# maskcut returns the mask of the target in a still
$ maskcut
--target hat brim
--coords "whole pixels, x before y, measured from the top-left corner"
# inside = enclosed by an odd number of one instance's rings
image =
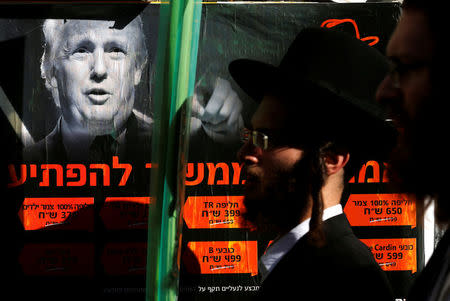
[[[323,112],[319,112],[320,108],[329,106],[335,108],[334,112],[340,111],[342,120],[347,120],[346,125],[342,125],[346,130],[351,128],[354,130],[342,134],[348,145],[354,151],[361,154],[364,154],[372,159],[387,160],[391,149],[395,142],[396,138],[396,131],[392,125],[387,123],[376,114],[371,114],[372,112],[364,110],[357,106],[352,105],[347,101],[328,103],[325,99],[317,98],[318,102],[306,103],[302,103],[304,110],[302,116],[308,116],[307,121],[316,120],[319,115],[323,117]],[[288,83],[289,77],[278,67],[258,61],[247,59],[239,59],[229,63],[229,72],[233,78],[243,91],[259,104],[265,96],[279,89],[285,89],[293,83]],[[309,132],[310,137],[305,142],[309,142],[336,134],[341,128],[335,120],[329,118],[330,122],[334,123],[331,128],[328,122],[322,122],[318,125],[310,123]],[[305,81],[304,83],[297,82],[297,90],[302,84],[311,85],[315,83]],[[297,122],[301,122],[302,118],[298,117]],[[354,126],[350,126],[351,120],[354,122]],[[341,98],[336,96],[335,100]]]
[[[265,63],[248,59],[239,59],[231,62],[229,65],[229,71],[232,77],[242,90],[254,100],[260,102],[269,89],[276,86],[276,81],[282,74],[278,67]]]

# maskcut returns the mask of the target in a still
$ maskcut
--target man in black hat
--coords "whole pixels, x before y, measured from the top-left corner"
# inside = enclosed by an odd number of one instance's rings
[[[247,142],[240,151],[238,156],[243,165],[243,171],[246,176],[245,193],[246,219],[262,230],[274,232],[278,235],[260,259],[260,273],[262,277],[261,298],[273,300],[277,298],[311,300],[392,300],[391,291],[385,275],[376,262],[368,248],[354,235],[340,204],[344,185],[366,159],[382,159],[392,143],[392,130],[384,121],[383,111],[371,101],[377,87],[388,67],[382,55],[362,42],[348,35],[329,29],[310,28],[302,30],[292,44],[278,67],[255,61],[243,59],[232,62],[229,67],[232,76],[243,90],[260,103],[251,121],[252,128],[242,135]]]

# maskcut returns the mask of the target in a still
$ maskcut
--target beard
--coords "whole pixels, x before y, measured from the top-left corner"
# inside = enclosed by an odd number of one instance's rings
[[[448,111],[438,106],[433,106],[431,99],[426,106],[421,107],[417,116],[410,123],[406,124],[404,131],[399,135],[397,145],[392,152],[388,170],[390,182],[400,191],[414,194],[416,196],[418,212],[422,214],[425,207],[425,198],[430,197],[436,201],[435,205],[437,222],[445,223],[450,221],[450,203],[448,199],[450,196],[447,188],[448,184],[444,175],[443,170],[446,158],[448,154],[446,139],[443,138],[442,132],[445,128],[446,115]]]
[[[245,187],[245,195],[244,199],[245,211],[242,217],[261,232],[282,231],[288,231],[297,225],[300,219],[308,208],[309,203],[310,189],[309,179],[311,174],[310,169],[310,165],[307,158],[302,158],[289,170],[285,170],[275,169],[267,171],[263,174],[253,171],[251,167],[246,168],[247,180]]]
[[[426,107],[422,107],[417,116],[406,124],[403,131],[399,134],[397,144],[391,154],[389,172],[390,181],[399,189],[406,192],[416,194],[420,199],[427,195],[432,195],[448,184],[442,183],[442,162],[447,153],[446,141],[442,138],[440,129],[443,129],[442,119],[437,117],[436,112],[430,112]]]

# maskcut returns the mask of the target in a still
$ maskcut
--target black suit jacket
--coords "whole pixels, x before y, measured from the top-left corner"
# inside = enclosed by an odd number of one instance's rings
[[[121,161],[145,161],[150,162],[151,154],[151,146],[152,126],[145,121],[139,118],[133,112],[127,121],[126,127],[127,131],[125,137],[125,142],[126,146],[124,154],[120,156]],[[24,149],[24,158],[26,162],[39,163],[67,163],[68,159],[62,139],[61,125],[61,120],[58,120],[57,124],[53,130],[43,139],[32,145]],[[108,158],[109,162],[112,158]]]
[[[323,225],[327,243],[322,247],[315,247],[308,241],[308,233],[298,241],[294,246],[279,262],[263,282],[260,290],[258,299],[267,300],[362,300],[393,300],[391,289],[384,273],[375,261],[371,252],[353,233],[345,215],[341,214],[325,221]]]
[[[440,241],[423,271],[419,274],[410,290],[407,300],[410,301],[434,301],[439,297],[437,294],[440,290],[445,280],[445,276],[450,273],[450,229],[448,229]]]
[[[128,196],[130,192],[139,195],[145,195],[149,193],[150,173],[150,169],[146,168],[146,163],[151,163],[152,137],[152,125],[147,121],[143,120],[133,113],[132,113],[127,121],[125,138],[123,151],[117,155],[119,158],[119,164],[127,163],[132,165],[132,171],[128,179],[125,187],[119,187],[117,186],[123,174],[123,170],[111,168],[111,188],[118,187],[117,192],[123,193]],[[24,161],[28,163],[42,164],[53,163],[64,165],[68,163],[81,163],[87,166],[91,163],[108,163],[112,168],[112,156],[103,158],[98,161],[91,161],[87,158],[81,162],[68,159],[62,139],[61,122],[60,119],[54,129],[45,138],[30,146],[24,149],[23,153]],[[66,192],[70,193],[68,187],[63,187]],[[31,183],[32,187],[36,184]]]

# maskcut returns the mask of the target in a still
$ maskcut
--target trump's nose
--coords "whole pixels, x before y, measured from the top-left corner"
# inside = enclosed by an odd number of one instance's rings
[[[105,55],[103,50],[101,49],[97,49],[94,53],[92,65],[91,79],[92,79],[96,81],[100,81],[104,80],[107,76],[107,70],[105,60]]]

